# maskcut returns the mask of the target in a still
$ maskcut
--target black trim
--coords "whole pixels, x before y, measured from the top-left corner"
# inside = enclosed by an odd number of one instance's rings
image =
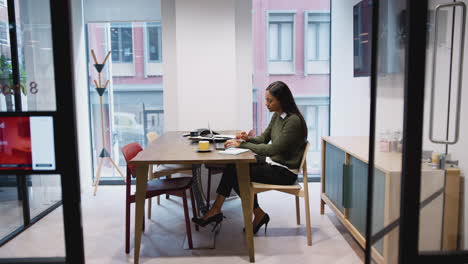
[[[445,193],[444,190],[445,189],[443,186],[442,188],[435,192],[425,200],[424,201],[420,203],[420,210],[424,208],[425,207],[439,196]]]
[[[20,199],[22,202],[24,225],[27,226],[30,224],[30,213],[29,198],[28,187],[26,183],[26,177],[28,176],[17,176],[18,182],[18,186],[20,190],[20,195],[21,193]]]
[[[370,74],[371,72],[370,81],[370,99],[371,97],[370,108],[369,145],[368,176],[367,189],[366,227],[365,232],[365,240],[370,242],[372,235],[373,198],[374,172],[374,156],[375,144],[376,112],[377,90],[378,67],[377,63],[378,53],[379,19],[379,1],[372,1],[372,24],[371,57]],[[371,264],[372,261],[371,256],[371,243],[365,243],[365,264]]]
[[[7,0],[7,5],[9,26],[10,44],[11,60],[12,66],[13,84],[14,88],[17,85],[21,85],[19,63],[18,47],[17,34],[16,17],[15,8],[15,0]],[[14,89],[15,112],[21,112],[22,110],[21,89]]]
[[[413,263],[418,254],[420,201],[421,185],[421,166],[422,144],[424,112],[424,100],[426,57],[426,48],[427,32],[426,28],[428,8],[428,1],[406,1],[407,6],[406,19],[408,32],[406,45],[405,64],[404,97],[403,147],[402,162],[401,187],[399,243],[399,264]]]
[[[465,251],[445,251],[425,252],[421,252],[421,253],[418,257],[418,263],[430,264],[435,263],[433,264],[448,263],[453,264],[458,263],[462,264],[463,263],[467,263],[467,257],[468,251],[464,250]]]
[[[37,222],[59,207],[60,206],[62,205],[62,201],[57,201],[57,202],[39,214],[31,219],[31,225],[27,227],[29,227],[33,224]]]
[[[54,121],[54,131],[55,135],[64,135],[56,138],[55,147],[57,170],[61,172],[61,178],[63,205],[63,214],[65,237],[66,263],[85,263],[81,210],[81,202],[77,139],[75,104],[74,69],[73,58],[72,27],[71,0],[50,0],[51,25],[53,48],[54,69],[57,110],[56,118]],[[59,89],[62,87],[66,87],[66,89]]]
[[[0,242],[0,247],[2,246],[15,237],[21,233],[28,228],[23,225],[21,226],[6,236],[1,239]],[[0,258],[0,264],[2,259],[3,258]]]
[[[61,257],[56,257],[52,258],[25,258],[5,259],[0,259],[0,263],[7,263],[11,264],[22,263],[41,264],[51,264],[58,263],[63,264],[61,263],[66,263],[65,258]]]
[[[378,232],[372,236],[371,241],[370,239],[371,243],[370,244],[372,245],[377,242],[381,239],[387,234],[397,227],[398,227],[399,223],[400,223],[400,219],[398,217],[398,219],[394,221]]]

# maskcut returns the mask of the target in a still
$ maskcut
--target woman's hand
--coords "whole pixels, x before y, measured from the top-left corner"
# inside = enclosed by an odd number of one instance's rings
[[[232,147],[237,147],[235,148],[239,147],[241,142],[235,139],[230,140],[226,141],[224,145],[226,149],[227,148]]]
[[[244,131],[241,132],[236,134],[236,139],[248,140],[249,136],[248,138],[248,133]]]

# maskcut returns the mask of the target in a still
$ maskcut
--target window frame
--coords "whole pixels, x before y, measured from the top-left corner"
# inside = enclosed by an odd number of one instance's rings
[[[145,59],[146,63],[162,63],[162,37],[161,22],[159,21],[153,21],[149,22],[145,22],[144,46],[145,50]],[[150,49],[149,51],[150,46],[149,29],[151,27],[155,27],[159,28],[158,35],[158,53],[159,57],[158,60],[151,60],[150,55]],[[151,24],[156,24],[154,25],[149,25]]]
[[[308,66],[308,62],[326,62],[330,63],[331,59],[331,12],[326,10],[310,10],[304,12],[304,76],[311,75],[316,75],[318,74],[321,75],[325,73],[318,73],[309,72]],[[309,60],[308,48],[309,42],[308,33],[309,27],[309,23],[323,24],[328,23],[329,25],[329,41],[328,39],[329,47],[329,53],[328,60],[318,60],[320,59],[313,60]],[[317,21],[319,22],[314,22],[310,20],[310,15],[315,14],[329,14],[329,21],[325,22]],[[316,44],[316,54],[319,54],[319,46],[317,42],[319,34],[319,30],[317,30]]]
[[[267,71],[267,75],[295,75],[296,73],[296,43],[296,18],[297,10],[267,10],[266,13],[266,57]],[[292,22],[277,22],[277,24],[286,23],[292,23],[292,53],[291,60],[270,60],[270,24],[271,22],[270,15],[288,15],[292,17]],[[270,73],[271,66],[270,68],[270,63],[274,63],[276,62],[288,62],[292,64],[292,70],[290,71],[279,73]],[[280,49],[277,50],[280,52]]]
[[[118,61],[112,58],[112,63],[125,64],[134,64],[135,62],[135,52],[134,33],[135,35],[133,24],[132,22],[117,22],[113,23],[109,23],[109,34],[111,53],[112,51],[112,28],[126,28],[128,27],[120,26],[112,26],[118,24],[120,25],[127,24],[131,30],[131,34],[132,52],[132,61],[128,62],[122,61],[123,55],[123,53],[119,54],[120,57]],[[121,33],[119,33],[119,46],[120,48],[122,42]],[[112,53],[111,56],[112,57]]]
[[[5,32],[6,38],[5,40],[1,39],[0,40],[0,45],[5,46],[10,46],[9,29],[9,24],[8,22],[0,21],[0,25],[4,25],[5,27]],[[6,43],[3,43],[4,42]]]

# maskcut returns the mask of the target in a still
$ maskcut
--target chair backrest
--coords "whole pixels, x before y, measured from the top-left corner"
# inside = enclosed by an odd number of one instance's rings
[[[128,168],[131,174],[131,176],[135,177],[136,175],[136,166],[134,165],[129,165],[128,162],[135,157],[138,153],[142,151],[142,149],[141,145],[135,142],[125,145],[121,150],[122,152],[127,164],[127,168]]]
[[[306,161],[306,158],[308,150],[310,146],[310,143],[307,141],[304,151],[300,165],[299,170],[299,172],[303,172],[304,170],[304,165]]]
[[[152,131],[150,132],[149,132],[146,134],[147,138],[150,143],[154,142],[158,137],[157,133]]]

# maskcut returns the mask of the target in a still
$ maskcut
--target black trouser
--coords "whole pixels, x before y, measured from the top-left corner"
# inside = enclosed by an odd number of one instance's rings
[[[265,157],[256,156],[257,162],[250,165],[250,181],[259,183],[279,185],[290,185],[294,184],[297,179],[297,175],[293,173],[287,169],[279,166],[273,166],[265,162]],[[225,169],[222,176],[220,183],[217,189],[217,193],[225,197],[229,196],[232,189],[240,196],[239,184],[238,181],[236,167],[234,164],[229,164]],[[254,209],[259,207],[257,197],[255,194],[254,201]]]

